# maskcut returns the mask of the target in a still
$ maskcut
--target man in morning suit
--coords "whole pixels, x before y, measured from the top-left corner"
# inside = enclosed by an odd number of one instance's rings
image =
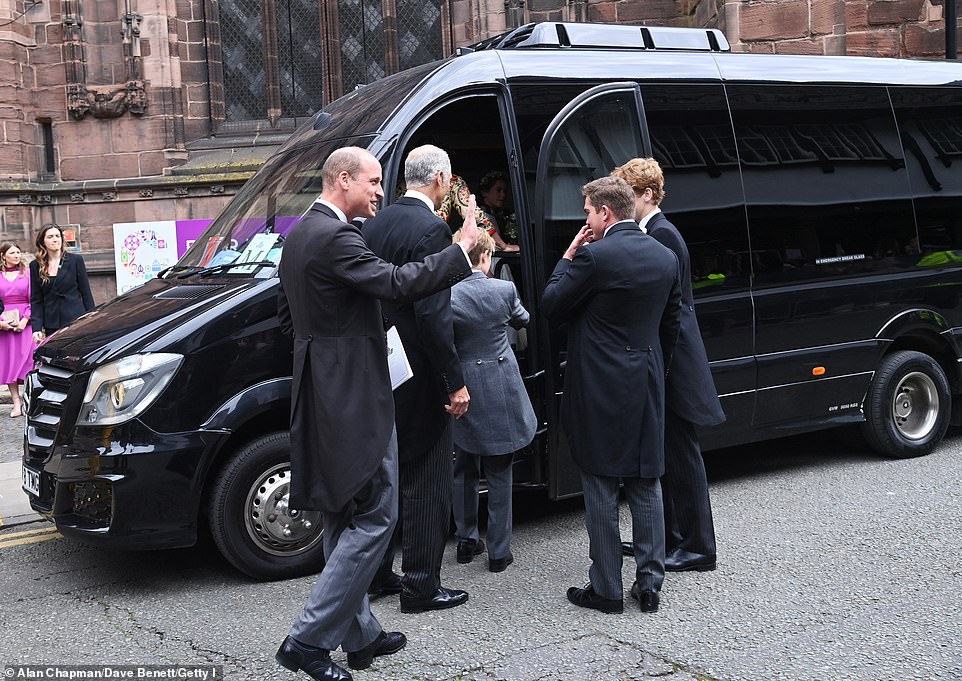
[[[674,252],[679,262],[682,291],[681,327],[667,383],[666,448],[665,474],[661,480],[666,529],[666,552],[665,567],[667,571],[712,571],[716,565],[716,543],[706,474],[696,428],[718,425],[726,420],[713,381],[694,308],[688,249],[680,233],[661,211],[659,206],[665,195],[663,173],[658,162],[648,157],[632,160],[613,171],[612,175],[623,179],[632,187],[635,197],[636,218],[650,236]],[[622,548],[630,554],[632,547],[627,542]]]
[[[576,465],[581,469],[591,564],[587,586],[568,588],[567,597],[575,605],[617,614],[624,610],[618,504],[619,483],[623,484],[631,514],[636,573],[631,593],[645,613],[657,611],[664,574],[664,523],[659,479],[664,472],[664,380],[678,334],[681,296],[677,260],[672,252],[639,230],[634,218],[634,199],[631,188],[621,179],[606,176],[583,186],[587,219],[549,278],[542,299],[542,312],[552,320],[568,323],[568,345],[560,418]]]
[[[450,416],[460,417],[468,407],[470,396],[462,378],[460,361],[454,343],[454,331],[449,289],[414,302],[404,301],[385,302],[383,309],[387,323],[396,326],[415,375],[395,391],[400,487],[400,529],[402,549],[400,611],[410,613],[454,607],[468,601],[466,591],[444,588],[440,582],[440,569],[450,524],[453,477],[453,446]],[[405,160],[406,195],[365,223],[362,233],[373,253],[396,265],[419,261],[450,246],[451,230],[434,212],[450,190],[451,166],[447,152],[430,144],[412,149]],[[388,550],[378,577],[389,574],[394,552]]]
[[[302,670],[318,681],[348,681],[353,676],[331,660],[330,651],[341,646],[352,669],[366,669],[376,656],[396,653],[407,640],[400,632],[385,632],[371,611],[366,591],[378,563],[372,556],[382,556],[396,522],[397,439],[394,430],[394,408],[380,300],[413,300],[449,287],[471,273],[467,253],[478,240],[472,213],[460,242],[421,262],[398,267],[375,257],[350,219],[373,216],[382,196],[380,164],[368,151],[350,146],[332,153],[322,167],[323,194],[289,234],[280,266],[278,311],[282,329],[294,334],[293,385],[291,403],[291,508],[323,511],[325,565],[301,613],[275,655],[279,664],[293,671]]]

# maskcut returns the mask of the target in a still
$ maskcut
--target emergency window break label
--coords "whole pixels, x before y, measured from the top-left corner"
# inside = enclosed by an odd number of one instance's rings
[[[218,665],[60,665],[35,664],[31,665],[6,665],[3,675],[5,679],[60,679],[71,680],[128,679],[132,680],[143,679],[188,679],[200,681],[212,681],[224,678],[222,666]]]
[[[828,264],[844,262],[858,261],[865,260],[865,254],[854,254],[850,255],[845,255],[821,258],[815,259],[815,264],[819,265],[822,264]]]

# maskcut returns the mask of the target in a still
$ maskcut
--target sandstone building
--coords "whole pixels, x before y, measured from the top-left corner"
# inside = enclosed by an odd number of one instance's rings
[[[942,0],[0,0],[0,240],[15,239],[28,253],[40,224],[52,221],[72,227],[93,278],[98,303],[114,296],[113,223],[211,218],[293,128],[326,103],[357,86],[411,66],[447,56],[459,45],[469,44],[529,22],[558,20],[721,28],[736,51],[944,58],[945,30]]]

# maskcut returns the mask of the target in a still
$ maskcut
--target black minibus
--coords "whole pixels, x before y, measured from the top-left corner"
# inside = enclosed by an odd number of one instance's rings
[[[869,446],[883,455],[906,458],[929,453],[952,423],[962,423],[962,65],[952,62],[733,53],[719,31],[541,22],[460,50],[447,60],[410,69],[358,89],[327,106],[293,134],[233,199],[181,260],[160,277],[100,307],[50,338],[36,353],[37,367],[29,376],[23,479],[32,507],[53,521],[65,536],[125,549],[191,546],[206,527],[229,562],[253,578],[276,579],[316,570],[323,566],[320,517],[288,506],[291,342],[279,332],[276,314],[277,270],[285,235],[321,193],[320,167],[331,151],[346,144],[364,146],[382,161],[387,204],[401,192],[403,158],[413,146],[431,142],[450,152],[454,170],[474,191],[482,174],[501,169],[508,177],[521,251],[500,254],[502,275],[514,278],[533,322],[514,347],[541,425],[534,443],[517,457],[515,478],[521,485],[543,486],[551,499],[577,494],[580,487],[557,418],[566,353],[566,333],[538,314],[544,280],[583,221],[581,185],[635,156],[654,156],[666,171],[667,197],[661,206],[688,241],[699,322],[728,422],[700,433],[706,450],[848,424],[860,424]]]

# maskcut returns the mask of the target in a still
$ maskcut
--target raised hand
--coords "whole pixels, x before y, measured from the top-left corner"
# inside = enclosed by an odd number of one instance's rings
[[[464,221],[460,231],[460,237],[459,244],[469,252],[474,248],[477,243],[479,236],[479,229],[476,223],[476,198],[472,193],[468,200],[467,207],[465,210]]]

